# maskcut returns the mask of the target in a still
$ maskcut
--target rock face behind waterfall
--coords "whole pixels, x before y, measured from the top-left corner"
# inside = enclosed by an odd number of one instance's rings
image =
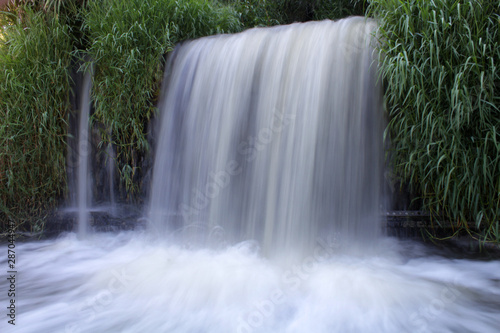
[[[373,21],[355,17],[335,22],[330,21],[314,22],[269,28],[252,29],[239,34],[214,36],[180,44],[170,57],[164,83],[164,94],[160,106],[160,125],[154,165],[149,214],[152,229],[166,236],[175,235],[191,242],[235,242],[254,239],[268,252],[311,249],[319,242],[333,238],[365,243],[374,240],[379,232],[380,187],[382,154],[382,127],[381,92],[376,83],[376,66],[372,32],[376,26]]]

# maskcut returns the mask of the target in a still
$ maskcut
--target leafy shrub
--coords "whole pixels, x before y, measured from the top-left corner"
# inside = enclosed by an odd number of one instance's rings
[[[373,0],[369,11],[379,20],[382,75],[387,83],[386,96],[390,118],[389,131],[394,151],[395,172],[412,184],[414,189],[421,194],[424,207],[437,217],[448,219],[455,225],[468,228],[467,222],[474,222],[476,228],[484,231],[483,236],[499,240],[500,194],[500,78],[498,67],[500,63],[500,1],[416,0],[405,1],[393,0]]]

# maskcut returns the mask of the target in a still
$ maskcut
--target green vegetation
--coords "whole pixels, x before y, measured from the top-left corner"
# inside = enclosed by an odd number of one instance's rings
[[[500,1],[416,0],[404,1],[394,0],[371,0],[370,11],[379,21],[379,34],[381,45],[381,72],[386,84],[386,98],[390,119],[390,123],[387,131],[391,138],[396,173],[413,186],[414,191],[420,194],[425,209],[432,213],[438,222],[448,220],[453,226],[470,232],[468,222],[472,222],[482,239],[500,241],[500,73],[498,69],[500,62]]]
[[[269,26],[282,24],[281,17],[277,14],[279,9],[277,2],[269,0],[221,0],[220,2],[226,5],[228,5],[235,9],[243,26],[247,28],[262,26]]]
[[[247,28],[259,26],[268,26],[280,24],[288,24],[296,22],[303,22],[313,20],[333,19],[333,20],[349,16],[358,15],[363,16],[367,5],[365,0],[222,0],[223,3],[232,5],[239,14],[243,25]]]
[[[7,229],[8,218],[15,220],[17,224],[27,221],[32,222],[31,229],[38,229],[40,221],[36,217],[43,216],[49,208],[55,205],[57,200],[64,194],[65,184],[65,164],[67,121],[67,114],[69,107],[70,77],[68,71],[72,41],[68,31],[68,26],[54,15],[32,11],[28,9],[23,12],[23,19],[16,24],[11,24],[2,28],[3,40],[0,44],[0,120],[0,222],[3,230]]]
[[[224,0],[220,2],[206,0],[18,0],[9,4],[0,15],[0,83],[1,87],[0,160],[0,220],[4,228],[9,218],[19,224],[25,221],[36,221],[63,199],[67,190],[65,161],[71,80],[70,76],[71,62],[77,55],[83,61],[91,59],[95,72],[92,96],[95,109],[92,121],[102,129],[102,146],[111,140],[117,148],[117,160],[123,185],[131,200],[135,199],[141,173],[139,165],[149,152],[147,137],[149,119],[153,115],[162,77],[165,55],[180,41],[219,33],[236,32],[248,27],[273,25],[328,17],[334,18],[359,5],[360,1],[339,0],[313,1],[289,0]],[[90,66],[88,61],[81,69]]]
[[[70,110],[71,62],[75,55],[88,55],[95,63],[95,71],[93,99],[95,106],[94,121],[112,130],[105,133],[104,140],[112,140],[117,146],[121,175],[129,193],[134,193],[133,180],[139,161],[147,151],[146,124],[152,114],[162,75],[163,57],[178,41],[218,33],[240,31],[241,27],[237,12],[212,1],[197,0],[121,1],[116,0],[28,1],[13,2],[0,13],[0,97],[1,101],[0,110],[0,225],[5,229],[9,220],[13,220],[20,229],[33,230],[43,226],[43,217],[63,199],[66,191],[67,122]]]
[[[88,54],[95,67],[93,90],[93,98],[95,107],[94,120],[102,123],[107,130],[104,136],[106,141],[111,141],[117,146],[117,159],[122,180],[126,186],[127,192],[132,194],[137,191],[140,159],[148,152],[147,129],[148,121],[154,113],[154,107],[163,74],[163,55],[172,50],[175,44],[180,41],[214,34],[239,31],[241,27],[235,11],[228,7],[223,7],[212,2],[203,0],[103,0],[89,2],[84,21],[86,35],[88,39]]]

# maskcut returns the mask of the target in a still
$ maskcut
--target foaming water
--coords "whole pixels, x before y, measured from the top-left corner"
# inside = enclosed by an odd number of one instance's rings
[[[231,243],[253,238],[269,253],[311,250],[319,236],[335,232],[364,243],[376,241],[379,230],[381,160],[383,156],[381,92],[376,83],[376,65],[372,33],[376,26],[373,21],[358,17],[335,21],[314,22],[269,28],[252,29],[239,34],[208,37],[184,43],[175,49],[167,66],[163,97],[160,104],[161,122],[153,174],[150,211],[151,229],[164,237],[176,230],[182,230],[185,238],[199,242],[199,231],[222,229]]]
[[[16,327],[9,326],[5,317],[0,323],[0,332],[214,332],[326,332],[498,332],[500,325],[500,262],[447,258],[427,251],[419,245],[384,239],[369,255],[361,256],[344,255],[337,244],[326,242],[318,245],[314,253],[287,264],[263,257],[253,242],[244,242],[218,250],[188,249],[152,240],[148,235],[132,232],[117,234],[93,234],[79,241],[74,233],[57,239],[16,245],[18,263]],[[0,304],[7,304],[6,293],[1,293]],[[0,283],[2,290],[7,290],[4,278]],[[0,263],[3,268],[8,264],[3,256]]]

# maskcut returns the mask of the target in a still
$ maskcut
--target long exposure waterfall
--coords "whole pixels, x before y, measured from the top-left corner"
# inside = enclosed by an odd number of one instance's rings
[[[382,124],[381,93],[377,87],[372,34],[376,24],[361,17],[337,22],[326,21],[264,29],[253,29],[240,34],[211,37],[185,43],[179,46],[170,57],[165,83],[164,99],[160,105],[161,125],[156,153],[151,201],[151,226],[165,235],[176,231],[189,238],[195,237],[199,241],[200,232],[209,236],[219,228],[229,242],[255,239],[266,249],[290,250],[310,248],[320,236],[339,234],[340,238],[366,242],[375,238],[380,228],[378,220],[382,148]]]
[[[131,223],[136,230],[88,233],[84,238],[71,231],[56,238],[15,243],[15,271],[0,279],[0,303],[3,308],[0,332],[46,333],[109,332],[196,333],[402,333],[500,332],[500,259],[481,258],[456,248],[441,249],[407,239],[389,238],[379,232],[383,115],[372,46],[374,23],[357,17],[334,22],[326,21],[250,30],[239,34],[216,36],[186,42],[176,48],[167,64],[158,125],[153,144],[156,153],[149,204],[140,218],[116,217],[120,224]],[[87,150],[81,151],[78,191],[82,235],[87,231],[88,206],[86,177]],[[94,177],[114,191],[113,172],[108,161],[98,173],[109,167],[109,177]],[[16,326],[8,323],[10,312],[12,288],[15,292]],[[10,263],[5,242],[0,264],[6,273]],[[80,141],[88,130],[88,115],[81,114]],[[107,157],[114,154],[109,145]]]

